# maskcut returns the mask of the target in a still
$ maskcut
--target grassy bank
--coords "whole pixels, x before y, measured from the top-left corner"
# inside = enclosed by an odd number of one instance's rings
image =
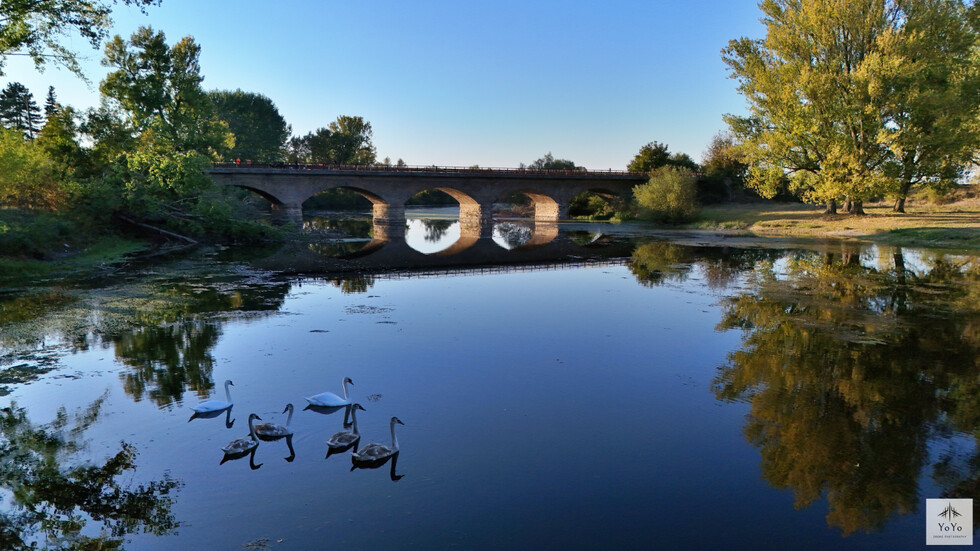
[[[149,247],[148,242],[113,236],[105,236],[83,248],[70,252],[59,258],[47,260],[40,260],[0,256],[0,284],[14,283],[30,279],[49,278],[71,273],[95,273],[125,260],[128,255]]]
[[[688,229],[715,230],[744,236],[767,237],[786,237],[804,239],[838,238],[868,240],[893,245],[950,248],[980,249],[980,197],[962,197],[958,200],[945,204],[934,204],[914,199],[906,205],[907,214],[892,213],[892,203],[878,203],[865,205],[866,216],[842,215],[823,215],[823,208],[810,205],[764,202],[757,203],[712,205],[702,209],[699,220],[687,226]]]

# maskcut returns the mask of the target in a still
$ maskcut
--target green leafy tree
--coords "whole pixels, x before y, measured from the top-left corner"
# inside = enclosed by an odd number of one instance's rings
[[[903,212],[906,198],[914,186],[925,186],[937,191],[947,190],[965,174],[974,153],[980,149],[980,134],[977,127],[980,120],[980,67],[975,56],[978,51],[978,29],[969,22],[970,9],[957,0],[919,1],[904,2],[906,22],[888,55],[895,60],[888,65],[892,93],[888,96],[886,105],[887,123],[880,139],[890,148],[893,158],[888,170],[894,181],[891,191],[896,200],[893,211]],[[980,14],[973,8],[974,20]]]
[[[376,151],[372,141],[373,131],[370,123],[359,116],[339,116],[336,121],[332,122],[325,128],[320,128],[302,137],[293,137],[288,141],[286,158],[288,162],[296,163],[359,165],[376,164]]]
[[[118,36],[107,44],[103,64],[114,69],[99,86],[107,103],[97,114],[101,119],[95,127],[99,133],[126,149],[102,152],[101,157],[111,160],[124,186],[127,209],[143,215],[164,216],[172,223],[193,233],[217,231],[217,227],[232,216],[231,205],[213,197],[211,181],[204,172],[213,160],[220,159],[234,145],[234,138],[225,122],[218,119],[211,100],[201,87],[199,61],[200,47],[188,36],[170,47],[162,32],[154,32],[150,27],[142,27],[127,41]],[[124,139],[127,132],[132,140]]]
[[[655,141],[647,144],[642,147],[632,161],[628,165],[627,169],[632,172],[636,172],[649,173],[658,168],[666,166],[674,166],[686,169],[693,172],[698,171],[700,167],[691,157],[683,153],[679,153],[671,154],[666,144]]]
[[[880,170],[890,154],[879,139],[886,124],[883,109],[889,86],[882,68],[892,61],[884,55],[898,32],[900,11],[895,3],[882,0],[862,0],[850,2],[781,0],[765,0],[760,3],[767,35],[762,41],[745,38],[731,41],[722,54],[748,103],[749,116],[725,116],[740,145],[740,152],[751,166],[747,182],[764,196],[773,197],[789,178],[791,187],[809,201],[827,201],[829,211],[836,211],[836,201],[845,197],[857,201],[868,199],[886,188]]]
[[[333,136],[332,156],[337,164],[352,164],[359,165],[374,164],[376,160],[376,151],[372,142],[373,134],[371,124],[359,116],[342,116],[338,117],[336,121],[330,123],[329,128]]]
[[[583,167],[576,166],[574,162],[566,159],[556,159],[550,152],[526,166],[527,168],[537,170],[579,170]]]
[[[39,210],[53,210],[64,204],[68,194],[68,187],[59,176],[59,170],[55,163],[40,146],[34,143],[26,140],[19,130],[0,128],[0,206]]]
[[[18,82],[11,82],[0,94],[0,121],[5,127],[19,129],[30,139],[34,139],[42,125],[41,111],[33,97],[33,95],[26,86]]]
[[[208,94],[214,104],[217,116],[228,124],[230,131],[235,135],[235,144],[228,154],[230,158],[250,160],[261,163],[274,163],[284,160],[284,151],[291,129],[271,99],[260,94],[236,90],[234,91],[212,91]]]
[[[73,108],[69,107],[55,109],[48,117],[35,142],[38,147],[45,151],[49,158],[58,165],[60,173],[64,179],[70,178],[77,172],[84,174],[88,163],[87,155],[79,143],[79,131],[78,118]]]
[[[693,218],[698,209],[696,180],[693,174],[687,169],[671,166],[666,166],[654,170],[651,174],[648,182],[634,187],[633,193],[640,207],[648,217],[662,222],[678,223],[688,221]]]
[[[42,69],[47,62],[52,61],[78,75],[82,76],[76,53],[60,42],[77,34],[90,43],[96,49],[107,36],[112,22],[110,18],[111,7],[120,0],[6,0],[0,4],[0,75],[2,75],[5,59],[11,55],[26,55],[31,57],[36,67]],[[142,10],[151,5],[158,5],[161,0],[121,0],[123,4],[137,7]]]

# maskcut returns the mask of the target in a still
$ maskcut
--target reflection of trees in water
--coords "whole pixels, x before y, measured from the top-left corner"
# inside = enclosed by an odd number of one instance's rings
[[[427,219],[421,219],[425,232],[424,238],[426,242],[433,243],[439,242],[447,234],[450,227],[456,222],[453,220]]]
[[[47,425],[35,425],[28,419],[26,411],[14,404],[0,410],[0,486],[9,500],[0,512],[0,547],[11,550],[34,549],[39,544],[46,549],[119,549],[128,535],[142,532],[163,535],[173,532],[179,526],[171,511],[174,500],[171,494],[180,484],[165,474],[162,479],[138,485],[120,481],[124,474],[135,469],[136,448],[123,442],[118,452],[104,461],[74,467],[75,456],[83,447],[80,436],[98,418],[104,396],[85,410],[71,415],[61,408],[55,421]],[[92,533],[96,527],[101,534],[93,537],[81,533]]]
[[[532,238],[533,232],[533,228],[526,224],[507,222],[502,222],[494,225],[493,232],[503,240],[509,248],[515,248],[521,246]]]
[[[308,249],[315,253],[330,258],[338,258],[350,255],[360,251],[365,248],[365,242],[361,241],[325,241],[321,242],[308,243]]]
[[[319,232],[340,233],[347,237],[366,238],[370,238],[373,234],[373,221],[370,219],[357,219],[342,217],[305,217],[303,223],[303,229],[308,232]]]
[[[371,276],[355,275],[336,278],[330,281],[334,286],[340,288],[344,294],[354,294],[367,292],[375,283],[375,278]]]
[[[45,310],[36,300],[6,301],[3,309],[6,315],[25,320],[4,325],[6,355],[2,358],[4,363],[19,361],[34,368],[11,372],[5,369],[4,375],[21,375],[5,381],[10,384],[25,381],[48,369],[51,359],[44,351],[57,345],[57,355],[69,351],[85,350],[102,341],[114,342],[117,357],[132,369],[122,375],[125,390],[138,400],[147,396],[160,406],[181,399],[187,387],[205,397],[213,386],[211,352],[220,335],[221,322],[215,316],[236,313],[251,315],[277,311],[289,290],[289,283],[254,282],[223,276],[214,278],[182,279],[165,279],[146,284],[105,288],[89,293],[81,291],[63,291],[70,299],[52,301]],[[22,311],[7,307],[21,305]]]
[[[881,528],[891,516],[913,511],[919,502],[917,478],[929,459],[929,441],[957,431],[975,435],[980,427],[980,384],[977,379],[980,354],[980,269],[964,270],[941,258],[932,262],[930,271],[918,274],[906,268],[901,250],[891,254],[892,266],[875,268],[862,265],[854,249],[826,255],[801,255],[787,263],[785,274],[777,273],[771,261],[760,262],[749,279],[751,291],[727,299],[720,329],[743,329],[743,342],[712,383],[718,399],[748,401],[752,407],[744,428],[747,439],[761,450],[763,476],[775,487],[793,489],[797,507],[805,507],[824,495],[829,503],[828,523],[847,533]],[[977,488],[980,472],[975,446],[957,473],[941,461],[932,467],[943,487],[957,497],[972,496]]]
[[[214,362],[211,351],[216,344],[221,333],[217,325],[210,321],[193,320],[159,326],[143,327],[120,335],[114,340],[116,357],[132,369],[120,374],[125,391],[138,402],[144,395],[161,407],[181,398],[185,389],[194,390],[199,396],[206,397],[213,386],[212,373]]]
[[[681,282],[690,277],[693,269],[699,268],[710,288],[727,288],[741,275],[752,269],[756,262],[766,259],[774,259],[781,255],[781,251],[757,249],[745,249],[722,247],[695,247],[679,245],[666,241],[649,241],[639,245],[635,248],[628,265],[638,282],[647,287],[657,286],[670,282]]]

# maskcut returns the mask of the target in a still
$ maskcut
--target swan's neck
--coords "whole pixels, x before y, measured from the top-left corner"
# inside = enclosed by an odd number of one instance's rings
[[[358,434],[358,431],[356,417],[356,408],[351,407],[352,434]]]
[[[347,379],[345,378],[342,384],[344,399],[344,400],[348,400],[348,398]]]
[[[254,440],[256,440],[256,436],[255,429],[253,423],[254,417],[249,416],[248,422],[250,437]]]
[[[395,424],[396,424],[393,420],[390,424],[390,428],[392,443],[392,447],[393,451],[398,449],[398,444],[397,439],[395,435]]]
[[[288,429],[292,416],[293,416],[294,408],[290,407],[288,410],[288,414],[286,422],[286,426]]]
[[[224,385],[224,387],[226,395],[226,402],[231,403],[230,393],[229,384],[227,381]]]

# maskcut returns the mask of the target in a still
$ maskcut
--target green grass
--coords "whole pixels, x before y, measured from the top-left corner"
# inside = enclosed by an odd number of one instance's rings
[[[148,245],[144,242],[115,236],[108,236],[100,239],[81,250],[72,252],[54,260],[40,260],[0,256],[0,284],[15,284],[24,280],[42,277],[48,278],[70,273],[95,271],[125,260],[125,256],[143,249]]]
[[[973,228],[914,227],[916,228],[904,228],[891,230],[883,234],[876,240],[892,245],[917,246],[939,248],[963,248],[980,249],[980,229]]]

